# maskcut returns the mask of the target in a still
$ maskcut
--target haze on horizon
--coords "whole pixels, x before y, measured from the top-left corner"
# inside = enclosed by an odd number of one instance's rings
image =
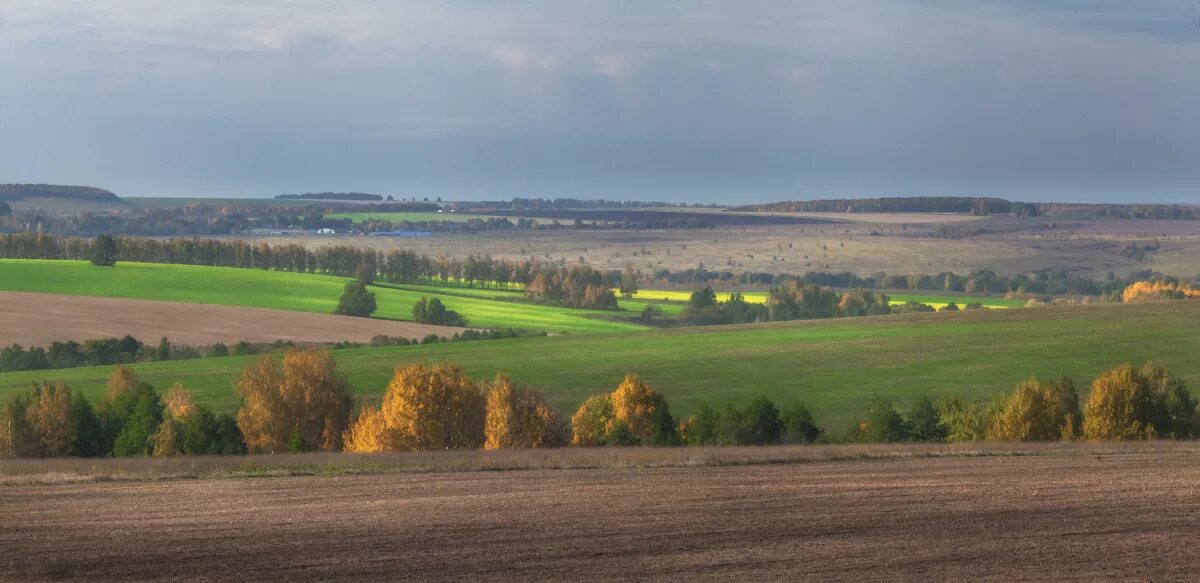
[[[62,1],[5,0],[0,9],[0,181],[95,185],[129,196],[268,196],[288,192],[351,191],[452,198],[555,196],[734,202],[852,196],[987,195],[1017,200],[1200,203],[1200,0],[962,0],[832,0],[817,2],[703,2],[465,1],[367,2],[187,0]]]

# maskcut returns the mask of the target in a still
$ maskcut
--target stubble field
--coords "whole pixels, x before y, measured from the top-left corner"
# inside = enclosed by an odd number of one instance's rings
[[[401,580],[731,580],[828,579],[849,580],[1158,580],[1191,578],[1200,561],[1186,542],[1200,534],[1200,450],[1189,444],[1148,444],[1144,446],[1090,446],[979,457],[922,457],[921,446],[898,447],[896,457],[728,467],[669,467],[276,477],[237,479],[4,485],[0,510],[0,578],[10,580],[78,579],[105,580]]]

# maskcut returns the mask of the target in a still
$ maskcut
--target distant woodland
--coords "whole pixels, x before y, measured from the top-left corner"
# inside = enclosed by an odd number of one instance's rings
[[[124,201],[111,191],[94,187],[53,185],[45,184],[0,184],[0,201],[18,201],[27,198],[58,198],[94,202],[109,202],[120,203]]]

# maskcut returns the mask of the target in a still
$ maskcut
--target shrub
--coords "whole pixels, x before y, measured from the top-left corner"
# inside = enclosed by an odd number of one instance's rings
[[[1013,393],[997,403],[997,411],[988,421],[987,437],[992,440],[1011,441],[1052,441],[1062,439],[1073,439],[1079,430],[1080,420],[1078,397],[1074,386],[1070,379],[1063,377],[1057,380],[1047,381],[1032,378],[1018,384]]]
[[[431,367],[418,364],[400,368],[395,372],[379,410],[366,406],[345,437],[347,450],[357,452],[462,449],[478,448],[484,444],[485,401],[482,393],[460,368],[452,364],[442,364]]]

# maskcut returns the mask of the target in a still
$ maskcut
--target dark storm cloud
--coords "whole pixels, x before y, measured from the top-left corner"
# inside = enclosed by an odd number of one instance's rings
[[[833,0],[826,2],[263,2],[199,1],[45,2],[8,0],[0,9],[0,180],[99,184],[127,194],[269,195],[295,191],[353,190],[450,196],[569,195],[729,201],[852,195],[991,194],[1023,199],[1200,201],[1200,10],[1192,0],[935,1]]]

